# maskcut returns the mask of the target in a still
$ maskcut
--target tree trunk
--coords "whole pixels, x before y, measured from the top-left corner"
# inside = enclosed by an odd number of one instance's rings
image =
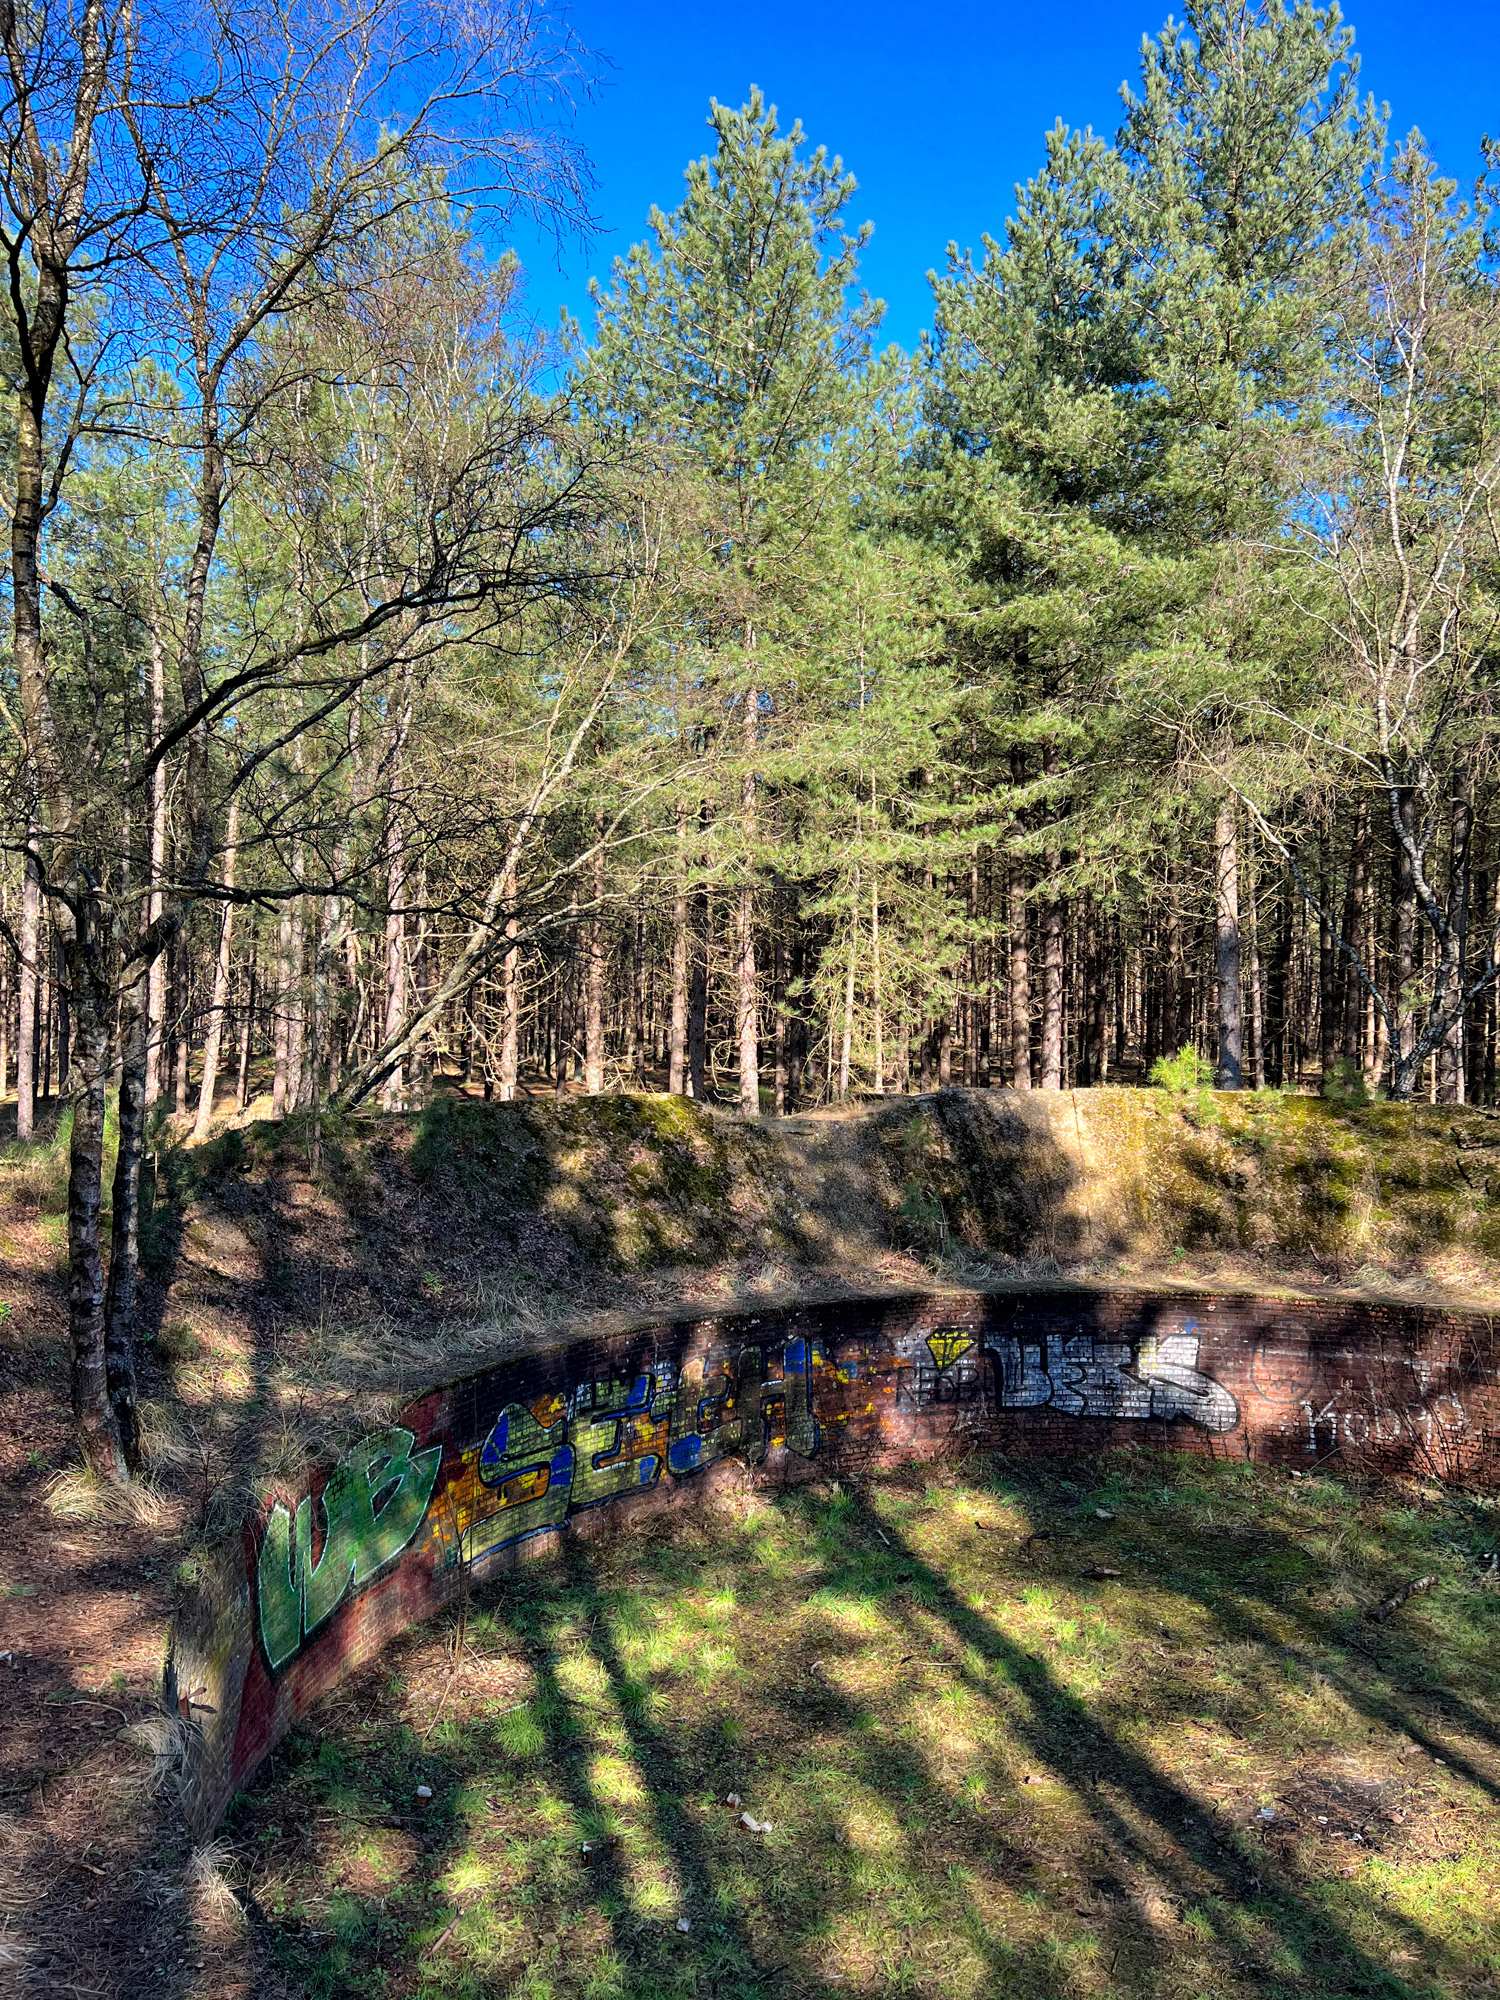
[[[1065,947],[1068,909],[1057,889],[1064,859],[1059,845],[1050,845],[1045,855],[1047,890],[1042,923],[1043,984],[1041,1034],[1041,1088],[1056,1091],[1063,1087],[1065,1017],[1064,1012]],[[1056,749],[1048,744],[1042,754],[1042,770],[1047,777],[1055,777],[1059,766]],[[1059,818],[1055,801],[1047,805],[1048,818],[1054,822]]]
[[[52,1016],[53,998],[56,989],[55,968],[44,976],[39,972],[41,1017],[39,1035],[39,1060],[41,1071],[41,1099],[45,1101],[52,1098]],[[39,953],[50,957],[48,947],[39,944]]]
[[[772,928],[772,994],[771,998],[773,1021],[773,1113],[778,1118],[786,1115],[788,1107],[788,1023],[786,1007],[787,989],[786,947],[784,913],[778,897],[776,915]]]
[[[631,1012],[629,1071],[639,1088],[645,1081],[648,1057],[649,1009],[648,1004],[647,923],[643,890],[640,905],[635,914],[632,926]]]
[[[40,876],[34,852],[40,830],[34,814],[31,820],[23,876],[18,968],[17,1104],[17,1138],[23,1143],[32,1141],[34,1134],[37,1020],[40,979],[38,957],[40,942]]]
[[[1220,800],[1215,818],[1217,1039],[1216,1087],[1224,1091],[1242,1088],[1243,1034],[1237,828],[1234,802],[1227,797]]]
[[[574,1031],[573,1010],[576,921],[569,921],[566,951],[558,970],[556,1033],[557,1046],[553,1080],[555,1097],[560,1101],[567,1095],[572,1063]],[[576,913],[577,898],[576,891],[570,899],[570,918]]]
[[[226,899],[224,907],[205,1042],[198,1106],[193,1137],[199,1144],[207,1138],[210,1126],[229,991],[232,966],[232,945],[235,905],[232,899]],[[224,865],[224,883],[231,896],[235,885],[239,828],[240,801],[237,794],[230,805]]]
[[[502,957],[502,1035],[498,1089],[499,1101],[510,1102],[517,1096],[519,1064],[520,988],[519,944],[510,942]],[[515,940],[518,930],[518,919],[513,915],[506,920],[506,938]]]
[[[1295,910],[1292,879],[1288,875],[1280,886],[1275,950],[1272,956],[1267,1000],[1269,1049],[1268,1078],[1278,1088],[1296,1083],[1296,1061],[1292,1015],[1292,966],[1295,943]]]
[[[1391,1008],[1395,1023],[1395,1047],[1393,1053],[1396,1064],[1409,1063],[1416,1044],[1415,1014],[1410,990],[1414,969],[1417,909],[1414,866],[1406,841],[1415,841],[1416,809],[1414,790],[1405,786],[1396,792],[1395,811],[1398,831],[1393,854]]]
[[[1336,1010],[1337,987],[1333,935],[1326,916],[1320,916],[1318,969],[1320,1073],[1325,1082],[1333,1075],[1337,1055],[1336,1038],[1337,1031]],[[1331,839],[1326,832],[1320,838],[1319,904],[1324,913],[1331,908],[1332,887],[1330,859]]]
[[[66,1096],[68,1086],[71,1054],[70,1001],[68,980],[60,938],[55,941],[57,1050],[58,1069],[57,1073],[59,1098]]]
[[[406,1020],[406,855],[400,827],[392,825],[387,863],[387,910],[384,926],[384,974],[385,1000],[382,1042],[387,1044],[401,1036]],[[401,1109],[405,1103],[405,1061],[394,1066],[382,1086],[382,1105],[387,1112]]]
[[[1249,976],[1254,1087],[1257,1091],[1265,1089],[1267,1082],[1267,1067],[1265,1043],[1266,1018],[1264,984],[1258,932],[1258,883],[1253,862],[1247,865],[1248,938],[1250,959]]]
[[[150,890],[147,907],[147,926],[159,922],[163,908],[168,823],[167,812],[167,760],[159,760],[152,771],[152,806],[149,865]],[[148,977],[147,1065],[145,1082],[146,1106],[154,1104],[161,1093],[162,1056],[166,1024],[166,961],[163,951],[153,952]],[[151,682],[151,746],[159,744],[165,732],[165,657],[156,591],[148,588]]]
[[[1462,999],[1467,953],[1467,934],[1471,879],[1470,867],[1472,811],[1466,788],[1461,781],[1456,787],[1451,806],[1447,923],[1451,941],[1442,961],[1447,978],[1442,1009],[1453,1017],[1437,1048],[1437,1102],[1461,1104],[1465,1096],[1465,1009]]]
[[[837,1096],[840,1102],[847,1101],[850,1084],[853,1028],[859,928],[859,914],[861,902],[859,873],[856,867],[854,882],[854,893],[844,988],[842,1033]]]
[[[1356,952],[1363,950],[1368,923],[1370,899],[1369,849],[1369,822],[1367,806],[1362,801],[1356,810],[1351,843],[1346,892],[1343,934],[1346,944]],[[1367,1068],[1365,1042],[1366,995],[1357,967],[1346,953],[1340,953],[1344,1000],[1341,1037],[1343,1055],[1362,1072]]]
[[[1043,973],[1040,1088],[1058,1092],[1063,1086],[1064,996],[1063,988],[1066,903],[1049,889],[1043,908],[1042,937]],[[1054,880],[1061,867],[1061,854],[1053,849],[1046,857],[1049,876]]]
[[[693,921],[690,943],[691,950],[688,999],[688,1094],[699,1103],[705,1102],[707,1086],[708,994],[707,954],[710,911],[707,889],[698,889],[691,898]]]
[[[1032,1085],[1031,1056],[1031,992],[1027,930],[1028,916],[1024,867],[1019,857],[1011,857],[1008,864],[1008,978],[1012,1087],[1019,1091],[1029,1091]]]
[[[68,953],[70,979],[77,1007],[77,1054],[73,1093],[68,1198],[69,1305],[72,1406],[86,1460],[98,1476],[121,1482],[129,1477],[129,1466],[110,1394],[105,1347],[105,1288],[101,1230],[106,1091],[111,1067],[109,1026],[112,1008],[108,982],[97,958],[102,942],[98,934],[99,911],[75,886]]]
[[[1182,919],[1176,893],[1175,870],[1169,861],[1162,932],[1163,975],[1162,986],[1162,1053],[1169,1059],[1179,1054],[1188,1038],[1184,1002]]]
[[[276,969],[276,987],[272,1116],[277,1119],[285,1117],[291,1103],[292,1056],[291,1014],[293,899],[285,897],[279,906]]]
[[[287,1110],[296,1111],[307,1102],[306,1053],[311,1038],[306,1013],[305,973],[306,969],[306,903],[299,894],[286,905],[290,918],[288,983],[284,996],[286,1023]],[[296,862],[298,878],[302,877],[302,858],[299,851]]]
[[[808,1042],[807,1025],[800,996],[804,993],[808,954],[807,938],[795,882],[787,885],[785,921],[787,976],[781,999],[781,1018],[784,1025],[786,1078],[784,1110],[792,1113],[799,1108],[805,1089]],[[788,1007],[788,988],[799,996],[796,1008]]]
[[[186,928],[178,930],[173,942],[172,976],[173,1038],[172,1045],[173,1067],[173,1101],[174,1115],[181,1118],[186,1116],[188,1096],[188,1069],[191,1041],[192,1017],[192,960]]]
[[[139,1262],[140,1185],[147,1108],[145,1095],[149,1030],[149,968],[144,965],[121,992],[119,1025],[120,1077],[117,1099],[118,1147],[112,1187],[111,1252],[104,1307],[104,1344],[107,1389],[126,1463],[133,1470],[140,1462],[139,1423],[136,1402],[134,1323]]]
[[[8,1086],[9,1074],[11,987],[9,957],[0,950],[0,1097],[4,1096]],[[5,885],[0,882],[0,927],[9,932],[9,917],[8,896]]]
[[[1106,924],[1090,899],[1088,937],[1085,961],[1090,992],[1088,1046],[1088,1080],[1091,1085],[1102,1086],[1107,1078],[1108,1050],[1108,1022],[1110,991],[1110,970]]]
[[[604,892],[603,818],[601,814],[595,827],[596,847],[593,871],[593,910],[587,932],[585,980],[585,1064],[584,1085],[587,1095],[601,1094],[604,1088],[604,1018],[605,946],[602,904]]]
[[[1465,1102],[1484,1102],[1489,1094],[1486,1084],[1486,1026],[1490,988],[1467,1002],[1464,1036],[1465,1072]],[[1475,870],[1472,887],[1472,907],[1481,913],[1483,924],[1489,925],[1492,902],[1491,881],[1488,869]],[[1489,956],[1489,945],[1486,937],[1484,948],[1485,958]]]
[[[872,885],[871,902],[872,1003],[873,1011],[873,1090],[877,1097],[884,1094],[884,1027],[880,953],[880,898],[878,878]]]
[[[254,1016],[257,995],[258,957],[258,940],[254,924],[252,924],[249,965],[246,972],[243,1007],[239,1030],[237,1075],[235,1097],[236,1112],[243,1112],[246,1106],[248,1091],[248,1077]]]
[[[736,983],[736,1007],[739,1060],[739,1109],[742,1116],[754,1119],[759,1117],[759,1003],[754,922],[754,892],[749,854],[756,832],[756,781],[752,760],[756,752],[759,692],[753,687],[747,690],[743,725],[746,766],[742,779],[742,812],[746,849],[746,877],[740,889],[737,918]]]
[[[677,815],[677,861],[673,893],[670,1015],[668,1034],[668,1093],[681,1096],[688,1093],[687,1059],[688,984],[689,976],[689,904],[686,862],[687,816],[680,806]]]
[[[739,1111],[747,1118],[759,1117],[758,980],[757,976],[753,888],[747,883],[740,889],[737,916],[736,984],[737,1033],[739,1056]]]

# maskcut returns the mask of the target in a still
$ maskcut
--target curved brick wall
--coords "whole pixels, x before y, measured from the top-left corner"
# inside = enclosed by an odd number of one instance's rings
[[[233,1795],[309,1705],[395,1634],[505,1566],[643,1508],[690,1501],[729,1466],[774,1484],[816,1473],[846,1477],[905,1460],[1001,1448],[1013,1453],[1084,1453],[1127,1442],[1292,1463],[1426,1472],[1479,1485],[1500,1485],[1500,1352],[1490,1320],[1398,1306],[1057,1289],[886,1297],[660,1323],[519,1359],[426,1393],[332,1464],[310,1467],[297,1489],[271,1494],[233,1561],[196,1591],[177,1618],[163,1686],[168,1707],[188,1723],[184,1798],[196,1832],[208,1833]]]

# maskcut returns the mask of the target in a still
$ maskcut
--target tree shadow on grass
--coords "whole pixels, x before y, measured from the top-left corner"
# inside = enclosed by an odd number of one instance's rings
[[[1082,1700],[1062,1685],[1044,1661],[1008,1637],[989,1617],[965,1604],[951,1587],[864,1499],[858,1504],[861,1525],[889,1546],[890,1585],[915,1585],[926,1608],[972,1656],[982,1673],[965,1668],[965,1679],[983,1688],[982,1671],[999,1672],[1026,1704],[1011,1724],[1021,1742],[1069,1788],[1115,1852],[1135,1868],[1155,1876],[1175,1902],[1202,1904],[1206,1890],[1220,1906],[1221,1992],[1243,1983],[1261,1994],[1291,1994],[1314,1982],[1319,1995],[1411,1995],[1417,1990],[1371,1958],[1343,1928],[1277,1872],[1271,1859],[1234,1828],[1205,1828],[1209,1808],[1105,1727]],[[1238,1920],[1240,1912],[1253,1917],[1263,1937],[1267,1928],[1299,1974],[1279,1977],[1259,1964],[1228,1961],[1228,1952],[1251,1948],[1248,1927]],[[1449,1957],[1445,1947],[1419,1925],[1386,1906],[1382,1915],[1439,1964]],[[1446,1969],[1459,1977],[1469,1968],[1451,1961]]]

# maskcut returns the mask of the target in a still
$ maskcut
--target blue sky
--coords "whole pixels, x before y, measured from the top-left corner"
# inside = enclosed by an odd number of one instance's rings
[[[889,303],[884,335],[909,347],[931,315],[925,273],[942,262],[949,239],[968,246],[1003,227],[1016,181],[1027,179],[1041,161],[1043,132],[1058,119],[1112,133],[1118,119],[1118,86],[1137,77],[1139,41],[1167,18],[1168,0],[1075,0],[1072,6],[961,1],[740,0],[726,7],[673,0],[576,0],[569,17],[581,39],[607,61],[602,89],[579,109],[574,132],[595,166],[598,236],[563,248],[519,237],[531,312],[551,326],[564,305],[590,325],[587,280],[642,236],[652,202],[669,209],[681,198],[683,166],[709,148],[705,119],[710,96],[739,104],[757,82],[788,123],[799,116],[811,139],[840,154],[861,185],[853,211],[876,226],[863,268],[869,289]],[[1500,0],[1364,0],[1349,11],[1362,61],[1361,88],[1390,103],[1394,130],[1420,125],[1447,173],[1467,182],[1478,168],[1480,135],[1500,131]]]

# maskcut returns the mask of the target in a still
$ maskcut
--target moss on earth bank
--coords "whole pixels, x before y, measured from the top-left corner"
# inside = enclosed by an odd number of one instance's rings
[[[1245,1252],[1335,1266],[1345,1275],[1401,1275],[1421,1271],[1490,1288],[1500,1268],[1500,1111],[1415,1104],[1346,1105],[1274,1092],[1170,1094],[1160,1090],[1102,1089],[1053,1096],[947,1091],[878,1121],[878,1142],[911,1234],[1021,1257],[1052,1256],[1065,1262],[1123,1253],[1150,1260],[1193,1251]]]
[[[773,1225],[775,1171],[765,1134],[714,1122],[685,1099],[663,1096],[620,1096],[573,1100],[553,1107],[529,1102],[500,1107],[444,1095],[437,1099],[418,1124],[411,1152],[412,1173],[429,1187],[460,1189],[471,1198],[543,1215],[591,1258],[634,1270],[674,1261],[710,1261],[736,1252],[743,1229]]]
[[[173,1171],[185,1202],[177,1281],[199,1289],[203,1266],[252,1285],[260,1303],[291,1322],[383,1311],[404,1321],[468,1314],[498,1282],[561,1305],[640,1307],[745,1281],[860,1285],[1058,1267],[1093,1276],[1175,1273],[1256,1284],[1340,1281],[1377,1289],[1406,1287],[1484,1302],[1500,1291],[1500,1112],[1424,1105],[1349,1105],[1283,1094],[1102,1089],[1061,1094],[951,1091],[750,1126],[678,1098],[639,1095],[493,1105],[444,1091],[421,1116],[250,1124],[182,1157]]]

